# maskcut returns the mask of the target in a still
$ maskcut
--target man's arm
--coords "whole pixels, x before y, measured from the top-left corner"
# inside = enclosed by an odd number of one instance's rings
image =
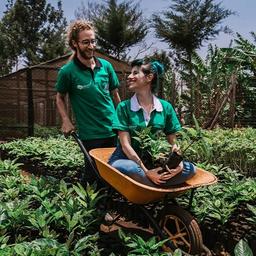
[[[117,88],[111,91],[113,101],[116,107],[118,104],[118,103],[122,102],[121,101],[118,90]]]
[[[68,135],[70,132],[75,130],[75,128],[70,119],[68,115],[67,107],[65,99],[66,94],[62,94],[58,92],[57,93],[56,98],[56,102],[57,108],[61,117],[62,121],[62,129],[61,127],[62,132],[66,135]]]

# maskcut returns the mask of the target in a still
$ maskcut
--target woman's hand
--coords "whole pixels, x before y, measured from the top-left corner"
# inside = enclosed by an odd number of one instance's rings
[[[171,152],[176,152],[180,154],[180,148],[177,144],[173,144],[172,147]]]
[[[163,170],[162,167],[160,167],[153,169],[149,170],[146,172],[146,176],[154,183],[158,185],[160,185],[166,183],[166,181],[172,177],[172,174],[167,171],[166,172],[158,173]]]
[[[154,169],[149,170],[146,172],[146,176],[154,183],[158,185],[160,185],[164,183],[165,183],[165,181],[161,179],[164,176],[158,172],[162,170],[162,167],[159,167]]]
[[[167,171],[169,174],[169,178],[171,178],[175,176],[181,172],[182,172],[183,168],[183,161],[181,161],[181,162],[177,167],[173,169],[169,169],[167,165],[165,166]]]

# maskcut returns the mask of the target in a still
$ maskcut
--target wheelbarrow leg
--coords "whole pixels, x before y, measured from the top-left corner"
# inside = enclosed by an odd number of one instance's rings
[[[85,165],[81,178],[82,185],[86,185],[86,182],[88,181],[85,180],[87,176],[84,172],[89,170],[87,169],[91,169],[93,172],[96,179],[95,181],[97,182],[97,188],[99,189],[108,186],[106,182],[101,178],[94,161],[89,154],[85,147],[83,143],[80,139],[78,135],[74,132],[72,132],[71,135],[74,138],[81,150],[84,155],[86,164]],[[86,169],[88,170],[85,170]]]
[[[150,214],[147,210],[143,205],[138,205],[139,207],[147,217],[151,224],[153,228],[157,233],[158,236],[163,240],[167,238],[168,238],[163,232],[161,228],[160,228],[158,224],[155,220]],[[170,249],[171,248],[174,252],[175,249],[177,249],[174,245],[169,239],[166,243]]]
[[[191,188],[190,198],[189,196],[189,201],[188,210],[190,210],[192,206],[193,199],[195,192],[195,188],[193,188],[192,190]]]

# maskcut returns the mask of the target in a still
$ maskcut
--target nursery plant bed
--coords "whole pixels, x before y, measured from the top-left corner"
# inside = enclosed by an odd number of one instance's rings
[[[235,245],[242,239],[246,238],[249,245],[253,252],[256,252],[256,226],[251,223],[246,219],[250,217],[249,209],[248,211],[246,203],[241,203],[235,211],[230,218],[228,222],[223,225],[219,224],[215,222],[211,223],[209,222],[205,222],[201,224],[201,228],[206,246],[211,249],[212,253],[217,256],[222,255],[232,255]],[[256,206],[256,202],[247,202],[251,205]]]
[[[126,256],[128,252],[126,247],[123,244],[118,234],[118,230],[121,228],[125,233],[136,234],[140,236],[145,240],[150,239],[148,238],[152,237],[153,231],[151,228],[145,228],[140,226],[134,222],[132,221],[126,220],[125,218],[121,218],[114,223],[115,224],[107,225],[106,224],[106,223],[100,225],[100,240],[101,246],[105,249],[102,253],[103,256],[109,256],[111,252],[116,254],[114,255]]]

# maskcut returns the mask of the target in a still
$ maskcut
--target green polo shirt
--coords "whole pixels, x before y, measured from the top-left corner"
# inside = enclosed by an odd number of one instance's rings
[[[176,114],[171,104],[165,100],[159,99],[160,103],[162,106],[161,110],[154,109],[151,113],[148,125],[146,125],[142,108],[135,111],[131,109],[131,99],[119,103],[117,107],[116,112],[116,117],[113,123],[113,130],[125,131],[129,132],[131,137],[131,143],[136,152],[138,151],[137,147],[136,142],[132,137],[136,135],[135,131],[139,131],[147,126],[151,126],[151,131],[153,134],[160,130],[164,132],[166,135],[173,134],[180,130],[181,126],[178,119]]]
[[[63,94],[68,93],[76,121],[76,126],[78,130],[79,136],[82,140],[98,139],[111,137],[115,135],[112,129],[112,124],[115,111],[114,105],[111,96],[111,91],[119,87],[119,82],[116,74],[111,64],[106,60],[99,58],[95,58],[96,65],[94,70],[85,66],[76,57],[62,67],[59,71],[57,81],[55,87],[57,91]]]

